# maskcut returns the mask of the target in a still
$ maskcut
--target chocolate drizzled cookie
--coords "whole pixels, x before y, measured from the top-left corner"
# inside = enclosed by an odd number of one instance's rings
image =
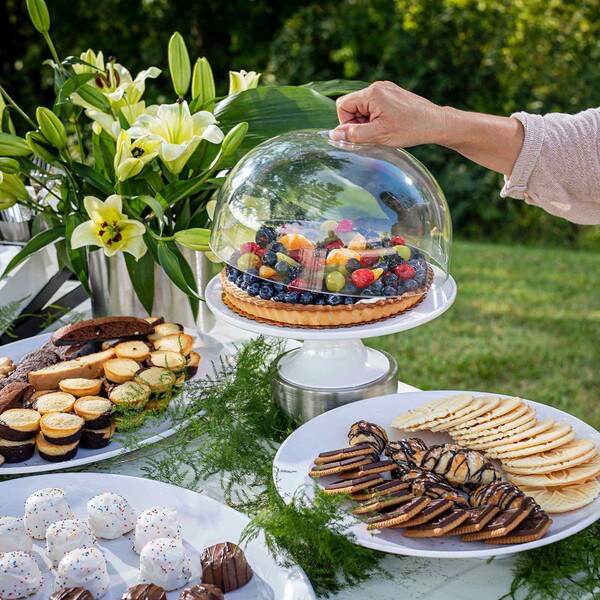
[[[408,438],[396,441],[390,441],[386,446],[383,453],[389,458],[397,462],[406,463],[416,466],[414,459],[415,452],[421,452],[426,450],[427,446],[422,439],[414,437],[415,438]]]
[[[128,589],[122,596],[121,600],[167,600],[167,596],[165,590],[161,587],[154,584],[138,584]]]
[[[377,455],[381,454],[388,443],[388,437],[386,431],[378,425],[367,421],[362,420],[353,424],[350,429],[348,435],[349,445],[353,446],[366,443],[372,446]]]
[[[416,465],[423,469],[442,475],[451,483],[464,486],[482,486],[501,479],[501,475],[491,462],[487,461],[484,454],[476,450],[471,450],[455,444],[442,444],[431,446],[426,450],[414,452],[413,459]]]
[[[89,591],[85,589],[80,587],[74,588],[67,588],[61,589],[55,592],[50,596],[49,600],[93,600],[94,596]]]
[[[491,505],[496,506],[502,510],[514,509],[524,507],[530,507],[532,510],[532,515],[542,512],[541,509],[534,499],[523,493],[518,487],[508,483],[500,481],[496,481],[483,486],[479,487],[470,494],[469,499],[470,505],[474,507],[486,505]]]
[[[219,543],[203,550],[201,557],[202,574],[203,582],[215,585],[226,593],[237,589],[243,586],[249,582],[253,575],[253,571],[248,563],[242,550],[239,546],[230,542]]]

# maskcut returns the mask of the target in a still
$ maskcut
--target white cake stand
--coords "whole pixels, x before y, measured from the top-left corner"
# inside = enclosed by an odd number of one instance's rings
[[[239,315],[224,303],[219,274],[208,283],[205,294],[207,305],[215,315],[231,325],[260,335],[305,341],[302,346],[285,354],[278,362],[278,378],[274,385],[274,394],[288,412],[304,420],[331,408],[356,400],[397,391],[397,366],[395,360],[387,353],[364,346],[362,339],[402,332],[422,325],[436,318],[449,309],[456,297],[457,287],[451,275],[442,285],[434,286],[420,304],[407,312],[383,321],[357,326],[338,328],[306,329],[265,324]]]

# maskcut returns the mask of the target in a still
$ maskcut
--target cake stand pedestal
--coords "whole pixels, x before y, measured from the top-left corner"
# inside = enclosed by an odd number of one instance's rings
[[[298,419],[305,421],[335,407],[365,398],[395,393],[397,389],[397,363],[390,354],[364,346],[362,339],[402,332],[422,325],[436,318],[449,309],[456,297],[457,289],[454,279],[450,276],[443,285],[431,290],[420,304],[405,313],[380,322],[343,328],[306,329],[266,324],[239,315],[224,303],[219,274],[208,283],[205,295],[207,305],[216,316],[234,326],[260,335],[305,341],[301,347],[285,353],[280,359],[277,366],[278,375],[273,382],[273,396],[287,413]]]

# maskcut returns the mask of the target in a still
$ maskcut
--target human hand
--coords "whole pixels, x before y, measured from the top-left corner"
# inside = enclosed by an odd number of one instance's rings
[[[341,124],[331,132],[331,139],[357,143],[375,143],[397,147],[407,147],[429,143],[444,144],[448,122],[445,108],[437,105],[388,81],[378,81],[363,90],[340,97],[336,103],[338,118]]]

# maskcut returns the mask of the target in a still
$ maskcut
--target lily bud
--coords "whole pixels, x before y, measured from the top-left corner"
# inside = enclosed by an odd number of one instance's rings
[[[209,245],[208,243],[210,235],[210,229],[193,228],[191,229],[179,231],[174,234],[175,241],[181,245],[196,251],[203,252],[209,250]]]
[[[47,6],[45,0],[26,0],[27,9],[31,20],[34,26],[40,33],[45,34],[49,32],[50,28],[50,18]]]
[[[47,162],[53,162],[57,160],[58,156],[52,152],[52,148],[48,143],[48,142],[42,134],[36,131],[26,133],[26,140],[32,152],[41,159]]]
[[[19,137],[8,133],[0,133],[0,156],[9,157],[26,156],[32,153],[26,141]]]
[[[18,176],[8,174],[2,176],[0,183],[0,210],[4,210],[11,207],[19,201],[23,201],[29,198],[29,194],[24,184]]]
[[[188,51],[183,37],[176,31],[170,38],[168,49],[168,56],[169,68],[174,89],[176,93],[179,97],[184,97],[188,90],[190,85],[191,75],[191,69]]]
[[[201,107],[212,112],[214,108],[214,100],[216,96],[215,84],[212,69],[207,59],[203,57],[197,60],[194,67],[192,81],[192,99],[198,98]]]
[[[60,119],[49,109],[45,107],[39,107],[36,111],[36,118],[40,127],[41,132],[48,142],[49,142],[59,150],[63,149],[67,143],[67,136],[65,128]]]
[[[227,133],[222,143],[221,152],[223,157],[227,157],[233,155],[239,147],[247,134],[248,128],[248,122],[241,122]]]
[[[12,158],[0,158],[0,172],[7,174],[14,174],[18,172],[19,168],[19,162]]]
[[[229,72],[230,85],[229,88],[229,95],[233,95],[243,91],[256,88],[258,85],[261,74],[254,71],[247,72],[244,70],[238,71],[240,72],[232,71]]]

